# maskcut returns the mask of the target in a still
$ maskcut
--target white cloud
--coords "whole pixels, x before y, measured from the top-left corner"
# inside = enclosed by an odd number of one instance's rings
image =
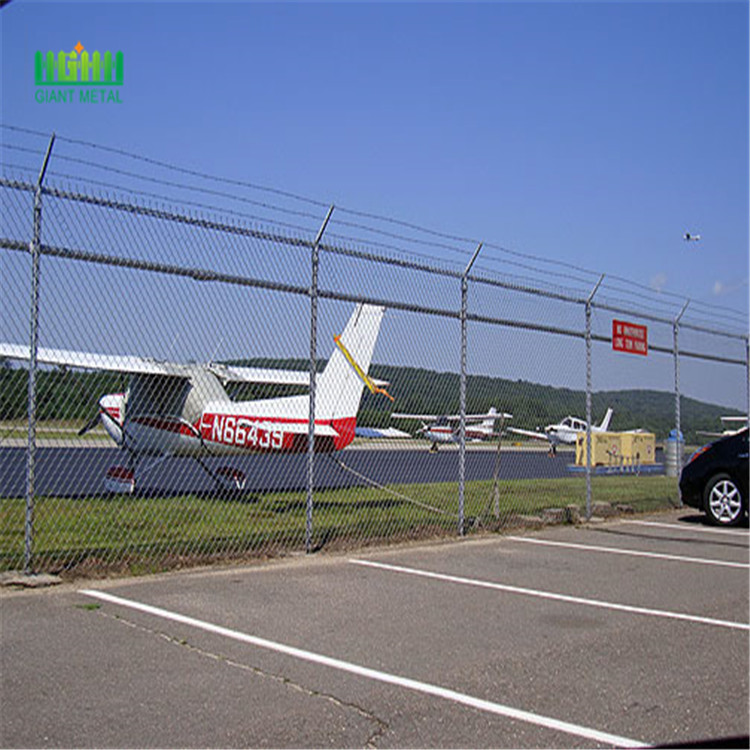
[[[726,284],[720,280],[716,280],[713,285],[712,290],[714,296],[725,296],[741,290],[743,288],[748,286],[748,279],[744,279],[734,284]]]
[[[651,277],[650,284],[651,288],[655,291],[659,292],[663,289],[666,284],[667,280],[667,276],[665,272],[660,272]]]

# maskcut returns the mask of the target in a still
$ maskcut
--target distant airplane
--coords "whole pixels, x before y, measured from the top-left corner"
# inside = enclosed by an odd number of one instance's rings
[[[395,419],[407,419],[423,421],[423,426],[417,432],[415,437],[423,437],[432,442],[430,451],[437,451],[439,444],[460,442],[459,415],[411,414],[394,413],[390,416]],[[487,413],[466,415],[466,423],[479,421],[479,424],[466,424],[465,435],[466,440],[475,441],[486,440],[501,434],[495,432],[495,421],[499,418],[503,420],[512,418],[511,414],[497,412],[496,408],[492,407]]]
[[[698,241],[702,238],[701,237],[700,235],[691,234],[686,232],[683,236],[684,240],[689,242],[692,241]]]
[[[517,428],[509,427],[508,431],[535,439],[548,440],[550,447],[550,455],[556,455],[556,448],[560,443],[574,445],[578,434],[586,431],[588,423],[584,420],[573,416],[567,416],[560,423],[547,425],[543,431],[533,431]],[[608,429],[613,412],[612,408],[608,408],[600,425],[592,425],[591,432],[604,432]]]
[[[733,435],[738,433],[748,425],[748,417],[744,416],[720,416],[724,428],[722,432],[696,431],[697,434],[705,436],[718,438]],[[740,425],[736,428],[729,427],[733,423],[737,423]]]
[[[106,473],[104,485],[108,491],[131,494],[136,490],[136,472],[145,473],[169,456],[192,457],[222,488],[242,490],[246,481],[242,470],[225,465],[213,471],[202,458],[253,452],[297,453],[307,451],[309,424],[309,394],[234,402],[223,387],[230,381],[310,386],[309,372],[233,366],[218,364],[175,364],[134,356],[114,356],[40,348],[37,362],[45,364],[130,373],[127,392],[101,396],[98,414],[80,431],[81,435],[101,422],[111,439],[128,453],[127,466],[112,466]],[[354,439],[357,414],[364,386],[381,393],[385,383],[367,377],[384,310],[383,306],[357,305],[323,372],[317,376],[314,427],[314,450],[324,452],[340,451]],[[29,361],[29,347],[0,343],[0,358]]]

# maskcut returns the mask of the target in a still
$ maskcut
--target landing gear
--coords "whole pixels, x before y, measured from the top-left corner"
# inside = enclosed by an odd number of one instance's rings
[[[246,482],[246,477],[245,473],[235,467],[229,466],[221,466],[216,470],[215,477],[216,481],[226,489],[240,491],[244,489]]]
[[[200,458],[194,458],[200,467],[213,479],[218,489],[223,493],[238,494],[245,488],[246,482],[246,474],[238,468],[226,465],[222,466],[214,470],[209,467]]]
[[[106,491],[118,494],[123,494],[132,495],[135,491],[135,470],[121,465],[116,465],[109,468],[105,474],[104,485]]]
[[[130,495],[135,494],[136,488],[140,483],[136,477],[137,470],[141,477],[161,464],[167,457],[160,457],[147,464],[143,459],[139,459],[134,452],[130,451],[127,465],[114,465],[107,470],[104,480],[104,487],[107,492]]]

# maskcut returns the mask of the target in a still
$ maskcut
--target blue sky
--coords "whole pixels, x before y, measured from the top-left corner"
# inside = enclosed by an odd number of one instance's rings
[[[645,286],[745,312],[748,308],[748,2],[685,2],[287,3],[225,2],[47,3],[15,0],[0,11],[2,30],[2,120],[7,123],[110,145],[210,173],[276,187],[322,201],[387,216],[633,280]],[[32,54],[38,49],[71,49],[79,39],[88,49],[124,51],[126,76],[121,105],[38,104],[34,99]],[[682,241],[685,230],[702,234],[698,244]]]

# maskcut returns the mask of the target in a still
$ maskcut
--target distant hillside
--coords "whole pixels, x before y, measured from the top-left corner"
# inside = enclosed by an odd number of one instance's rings
[[[527,382],[471,375],[467,379],[467,412],[484,413],[491,407],[513,414],[512,424],[532,429],[556,422],[568,414],[585,418],[585,392]],[[390,382],[389,392],[397,399],[395,408],[385,399],[366,393],[360,411],[361,423],[381,426],[392,423],[389,417],[391,411],[418,413],[457,413],[459,408],[459,374],[439,373],[421,369],[375,365],[370,369],[373,376]],[[649,390],[596,391],[592,396],[592,411],[594,422],[600,422],[607,408],[612,406],[614,413],[610,428],[616,430],[641,428],[654,432],[661,440],[675,427],[675,393]],[[680,402],[682,429],[688,442],[695,443],[706,442],[696,431],[716,431],[721,429],[720,415],[742,414],[722,406],[703,402],[683,396]]]
[[[492,407],[513,414],[513,425],[532,429],[556,422],[568,415],[585,417],[585,391],[553,387],[525,381],[470,375],[467,379],[467,412],[472,413],[486,412]],[[372,395],[366,389],[357,420],[363,425],[380,427],[394,426],[390,416],[393,411],[412,413],[459,413],[459,375],[455,373],[437,372],[425,369],[374,364],[369,371],[372,376],[390,382],[388,392],[395,397],[395,405],[381,395]],[[615,412],[610,426],[614,431],[641,428],[655,433],[658,439],[664,439],[675,426],[675,396],[671,391],[634,390],[600,391],[592,394],[593,421],[600,422],[607,408],[611,406]],[[705,438],[697,435],[697,431],[717,432],[721,429],[720,416],[742,412],[682,396],[681,401],[681,425],[687,441],[691,443],[705,442]],[[266,359],[241,362],[250,365],[304,370],[308,362],[301,360],[272,360]],[[318,361],[319,372],[325,365],[325,361]]]

